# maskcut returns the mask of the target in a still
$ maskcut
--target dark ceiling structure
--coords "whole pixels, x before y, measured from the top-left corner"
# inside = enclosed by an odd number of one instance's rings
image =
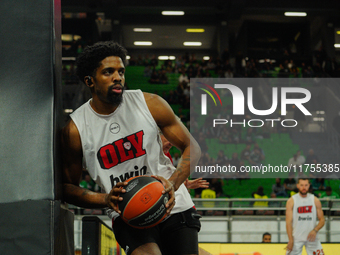
[[[260,55],[286,48],[293,43],[302,55],[307,55],[321,44],[329,54],[335,53],[334,44],[337,40],[336,28],[340,26],[340,1],[301,0],[297,1],[288,0],[284,1],[265,0],[261,1],[231,0],[216,0],[204,1],[200,0],[144,1],[96,0],[63,0],[62,4],[63,20],[63,33],[72,34],[78,34],[88,41],[108,40],[112,39],[120,42],[131,52],[142,52],[146,49],[155,53],[167,53],[192,50],[199,52],[211,54],[219,54],[226,48],[233,52],[240,51],[250,54]],[[184,16],[164,16],[160,13],[165,10],[184,11]],[[283,12],[307,12],[307,17],[285,17]],[[65,14],[86,13],[86,19],[67,18]],[[133,45],[135,41],[148,41],[153,43],[150,47]],[[203,28],[205,33],[187,33],[186,28]],[[201,42],[201,46],[183,46],[184,41],[195,41]],[[134,32],[132,28],[151,28],[152,32],[148,33]]]

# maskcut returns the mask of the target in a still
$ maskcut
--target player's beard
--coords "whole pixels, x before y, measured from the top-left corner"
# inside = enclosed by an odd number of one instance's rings
[[[304,196],[308,193],[308,189],[306,192],[301,192],[303,191],[299,190],[299,193]]]
[[[116,93],[113,91],[113,87],[118,84],[113,84],[115,85],[112,85],[108,88],[107,99],[113,106],[119,106],[122,101],[123,97],[124,90],[124,86],[122,89],[122,93]]]

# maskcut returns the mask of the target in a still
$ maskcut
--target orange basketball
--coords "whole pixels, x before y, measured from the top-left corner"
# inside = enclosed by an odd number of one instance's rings
[[[133,227],[142,229],[143,228],[149,228],[154,226],[158,224],[165,218],[166,214],[166,208],[165,206],[168,201],[168,193],[162,194],[164,187],[161,182],[154,178],[149,176],[136,176],[138,177],[133,177],[127,180],[128,184],[125,186],[126,192],[120,195],[123,199],[118,205],[121,212],[121,218],[128,224]]]

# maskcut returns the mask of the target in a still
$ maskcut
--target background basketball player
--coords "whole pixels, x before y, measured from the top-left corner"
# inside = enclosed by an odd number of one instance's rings
[[[316,197],[308,192],[310,184],[308,179],[299,179],[297,185],[298,190],[299,192],[291,197],[287,202],[286,207],[286,229],[289,240],[286,254],[293,255],[298,255],[302,254],[302,249],[305,244],[306,250],[308,255],[324,255],[320,240],[318,238],[318,231],[324,226],[325,222],[320,200]],[[320,222],[317,224],[317,219]]]

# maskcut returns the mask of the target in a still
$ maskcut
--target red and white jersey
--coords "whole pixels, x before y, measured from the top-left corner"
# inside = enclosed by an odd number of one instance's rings
[[[317,224],[317,213],[313,194],[307,193],[307,197],[303,197],[298,193],[292,196],[294,201],[293,214],[293,234],[294,240],[299,241],[307,241],[308,234],[314,229]]]
[[[158,131],[158,127],[147,106],[143,93],[139,90],[124,91],[122,102],[113,113],[106,115],[102,115],[95,112],[90,105],[90,100],[78,108],[75,112],[70,115],[78,129],[80,136],[82,145],[84,161],[91,177],[102,188],[103,192],[109,193],[113,186],[128,179],[128,178],[140,175],[157,175],[162,176],[167,179],[171,176],[175,169],[168,157],[164,155],[162,148],[162,142]],[[175,193],[176,204],[171,213],[177,213],[188,209],[194,205],[188,192],[183,183]],[[114,218],[119,215],[113,210],[108,210],[109,217]]]

